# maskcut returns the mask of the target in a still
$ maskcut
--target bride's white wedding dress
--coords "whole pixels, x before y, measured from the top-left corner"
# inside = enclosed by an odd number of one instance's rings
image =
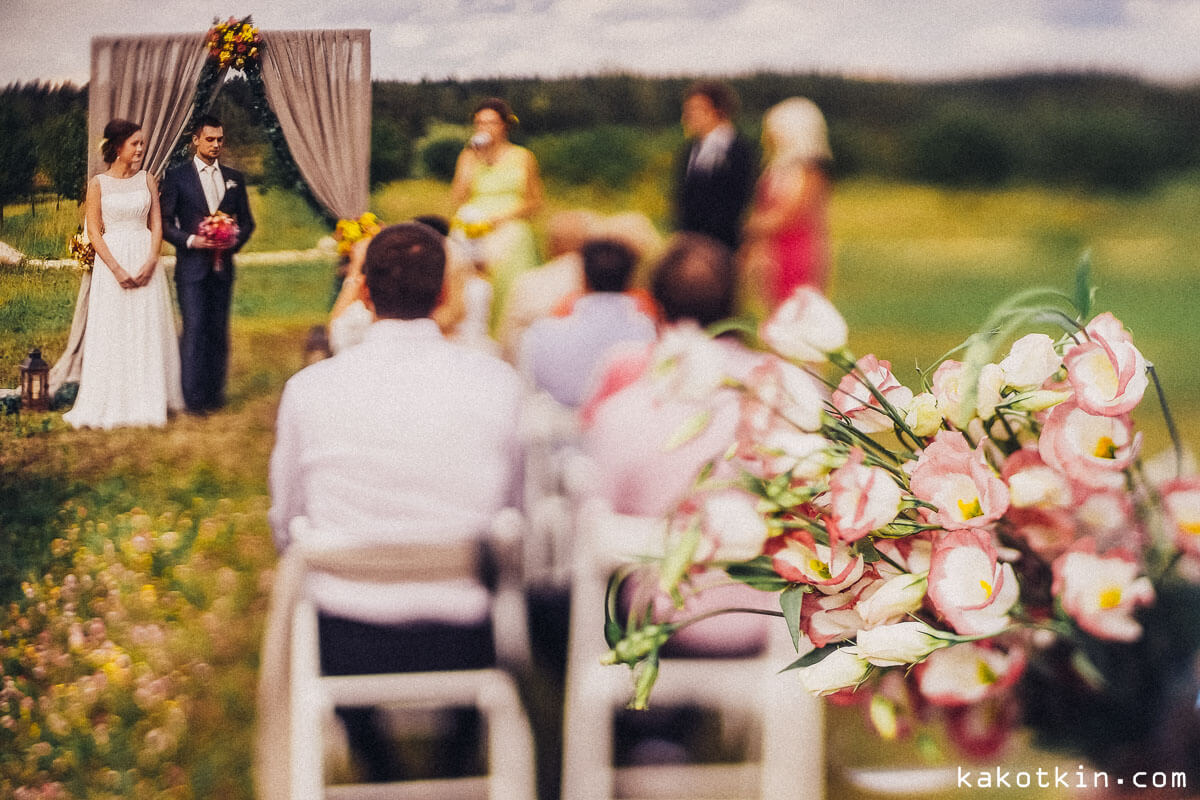
[[[73,426],[106,429],[128,426],[163,426],[169,410],[183,409],[178,338],[165,270],[160,265],[145,286],[129,289],[122,288],[107,265],[97,256],[94,264],[82,353],[82,369],[76,403],[63,419]],[[133,275],[149,257],[152,236],[147,224],[151,201],[146,172],[141,171],[123,180],[99,174],[104,241],[120,266]]]

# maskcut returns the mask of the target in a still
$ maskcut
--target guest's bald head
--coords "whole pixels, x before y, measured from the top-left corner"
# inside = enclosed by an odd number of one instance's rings
[[[652,293],[661,308],[665,322],[673,323],[683,320],[692,320],[704,327],[732,316],[733,311],[736,275],[732,252],[723,244],[709,237],[694,233],[681,233],[673,237],[666,252],[656,266],[652,283]]]

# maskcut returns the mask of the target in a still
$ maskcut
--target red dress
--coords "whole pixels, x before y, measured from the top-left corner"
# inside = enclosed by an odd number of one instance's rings
[[[808,285],[824,291],[827,279],[829,260],[826,208],[826,198],[823,192],[818,201],[804,208],[768,237],[767,246],[773,266],[767,277],[767,293],[772,307],[776,307],[789,297],[798,286]],[[787,201],[778,185],[778,178],[768,171],[763,174],[757,190],[756,205],[763,210],[768,210]]]

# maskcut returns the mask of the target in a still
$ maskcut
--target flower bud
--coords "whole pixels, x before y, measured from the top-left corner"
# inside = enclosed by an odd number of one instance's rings
[[[948,646],[951,642],[943,637],[942,633],[922,622],[908,621],[863,630],[858,633],[855,649],[859,656],[878,666],[896,666],[914,663],[923,659],[936,649]]]
[[[823,696],[858,685],[867,675],[872,667],[869,663],[854,652],[852,648],[839,648],[818,662],[798,670],[799,679],[804,689],[814,696]]]

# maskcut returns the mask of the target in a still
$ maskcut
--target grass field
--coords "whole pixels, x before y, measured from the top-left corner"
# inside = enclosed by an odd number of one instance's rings
[[[187,654],[151,651],[132,641],[136,625],[196,625],[204,630],[197,647],[220,677],[201,688],[187,682],[190,726],[177,747],[154,759],[139,750],[155,711],[128,705],[128,752],[98,753],[80,748],[82,732],[48,738],[76,759],[0,757],[0,792],[41,775],[81,775],[74,791],[113,796],[250,798],[248,748],[258,637],[273,558],[265,517],[266,473],[276,401],[283,381],[301,365],[301,349],[307,327],[325,320],[332,264],[309,262],[243,267],[235,291],[230,407],[206,419],[179,418],[164,430],[100,432],[68,430],[57,413],[0,419],[0,605],[21,598],[20,580],[32,581],[0,636],[0,661],[7,675],[31,668],[15,645],[36,634],[23,627],[51,617],[31,607],[57,603],[56,584],[107,557],[103,532],[136,542],[140,524],[181,534],[183,543],[130,580],[188,600],[173,615],[129,603],[129,619],[110,622],[110,636],[148,668],[187,673]],[[994,302],[1017,289],[1038,284],[1070,289],[1077,260],[1090,251],[1100,307],[1117,313],[1158,368],[1190,447],[1200,448],[1200,343],[1192,320],[1200,286],[1200,226],[1193,221],[1200,199],[1200,177],[1181,179],[1145,195],[1107,197],[1024,188],[984,194],[850,180],[838,186],[831,215],[836,266],[830,294],[851,325],[851,349],[889,359],[906,382],[976,328]],[[36,344],[52,362],[64,345],[79,274],[70,271],[2,267],[0,271],[0,386],[15,386],[18,361]],[[249,250],[305,249],[327,232],[299,199],[274,192],[252,198],[260,227]],[[18,206],[6,209],[3,239],[33,254],[52,255],[74,228],[73,210],[39,206],[36,218]],[[625,194],[550,184],[550,209],[584,205],[606,212],[640,209],[662,224],[666,208],[661,191],[646,183]],[[432,181],[410,181],[385,186],[373,195],[372,207],[386,222],[448,209],[448,187]],[[858,733],[847,710],[832,710],[831,757],[842,763],[886,763],[911,754],[910,745],[878,747]],[[1142,414],[1150,451],[1166,446],[1164,429],[1155,414]],[[232,603],[220,605],[196,565],[223,579]],[[0,754],[26,741],[10,731],[0,727]],[[75,542],[86,557],[64,553],[54,540]],[[1046,757],[1018,747],[1009,760]],[[222,547],[196,550],[210,531]],[[998,791],[988,796],[1055,797]],[[29,677],[30,691],[52,689]],[[836,797],[859,796],[845,786]]]

